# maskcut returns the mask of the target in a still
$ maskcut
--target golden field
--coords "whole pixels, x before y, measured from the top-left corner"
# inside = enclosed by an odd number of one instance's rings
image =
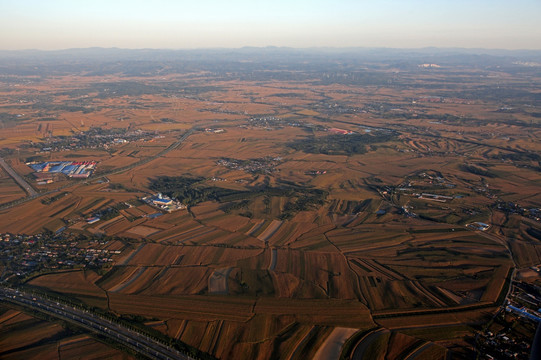
[[[315,356],[320,346],[345,328],[361,332],[379,327],[391,330],[379,336],[367,350],[377,358],[400,359],[421,348],[418,359],[442,358],[452,346],[467,347],[464,338],[474,333],[468,325],[484,321],[499,308],[512,268],[522,269],[541,264],[541,223],[528,213],[512,212],[504,207],[511,203],[526,209],[541,207],[539,160],[541,130],[537,119],[527,113],[513,114],[514,123],[505,123],[511,115],[497,110],[501,103],[489,100],[422,102],[422,97],[439,96],[443,90],[431,85],[443,79],[466,76],[459,70],[446,74],[399,74],[420,88],[276,80],[219,79],[208,73],[172,74],[153,77],[109,75],[57,76],[19,86],[16,91],[0,86],[0,110],[13,115],[25,112],[18,120],[0,129],[0,148],[11,167],[41,193],[33,200],[12,204],[27,195],[7,173],[0,169],[0,233],[27,234],[63,231],[104,241],[100,248],[115,251],[108,266],[98,269],[82,266],[67,271],[33,275],[24,285],[57,292],[119,315],[135,314],[160,323],[155,329],[219,358],[292,359]],[[167,213],[140,200],[159,191],[154,186],[161,177],[197,179],[191,190],[219,194],[191,204],[186,197],[187,208]],[[89,179],[77,180],[62,177],[51,184],[38,186],[26,161],[98,161],[97,170]],[[41,151],[46,146],[97,127],[123,134],[141,130],[139,139],[66,150]],[[78,355],[76,347],[98,354],[121,359],[124,355],[86,337],[62,339],[60,359]],[[22,318],[17,313],[12,319],[28,322],[28,331],[12,331],[3,343],[29,338],[29,344],[62,331],[61,326]],[[112,89],[135,84],[152,87],[152,93],[108,95],[94,85],[103,82]],[[33,92],[52,99],[47,109],[40,109],[38,102],[18,107],[16,100]],[[204,88],[193,94],[190,87],[169,93],[157,89],[181,82]],[[0,331],[5,334],[12,329],[10,309],[0,315]],[[48,355],[55,346],[29,347],[30,358],[39,350]],[[468,227],[473,221],[491,225],[485,232]],[[87,219],[106,214],[113,207],[114,214],[92,224]],[[63,109],[75,100],[85,104],[83,109]],[[333,127],[354,132],[349,135],[331,135]],[[435,327],[438,336],[430,337],[420,329]],[[447,335],[441,333],[446,326],[460,329]],[[8,347],[6,357],[22,353]],[[488,87],[492,80],[488,77],[477,80]],[[534,274],[529,281],[539,284],[541,279]]]

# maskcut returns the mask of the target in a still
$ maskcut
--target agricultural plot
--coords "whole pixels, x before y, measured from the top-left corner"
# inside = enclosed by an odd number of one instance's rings
[[[66,359],[75,358],[79,356],[83,356],[86,354],[93,354],[93,356],[111,359],[129,359],[131,358],[119,350],[109,347],[87,336],[79,336],[67,339],[59,343],[58,347],[58,351],[60,359]]]
[[[339,357],[341,353],[342,347],[347,339],[351,337],[358,329],[340,328],[335,328],[328,337],[325,341],[319,348],[315,354],[313,359],[319,360],[331,358],[335,358]]]
[[[59,324],[51,323],[33,318],[26,319],[20,315],[12,319],[9,323],[2,324],[2,334],[0,342],[1,356],[4,358],[16,359],[22,356],[29,357],[36,357],[40,355],[52,357],[56,354],[56,343],[47,343],[46,339],[56,336],[62,337],[64,330]],[[39,343],[40,340],[46,344],[40,346]]]
[[[0,168],[0,204],[5,203],[24,197],[25,193],[13,179],[5,172],[3,168]]]
[[[531,70],[498,58],[480,66],[462,64],[426,69],[407,63],[340,61],[340,65],[310,63],[310,72],[281,60],[279,66],[249,62],[211,65],[163,63],[155,73],[152,61],[140,68],[124,63],[118,71],[104,77],[93,71],[39,77],[14,74],[0,88],[3,109],[0,143],[2,155],[20,175],[33,182],[27,163],[94,161],[98,164],[87,180],[60,179],[38,187],[39,197],[0,209],[0,234],[72,233],[83,250],[97,245],[109,251],[107,263],[79,263],[64,273],[49,267],[50,273],[35,272],[23,286],[45,288],[119,314],[143,316],[145,324],[220,358],[290,359],[339,357],[339,348],[351,334],[383,326],[364,350],[373,359],[443,358],[448,348],[468,346],[464,339],[475,335],[470,323],[480,324],[490,318],[502,302],[514,267],[521,280],[540,283],[534,267],[541,263],[539,140],[537,77]],[[56,345],[57,355],[76,358],[78,347],[106,358],[118,355],[84,337]],[[171,214],[143,203],[140,198],[160,192],[188,206]],[[16,183],[0,169],[0,203],[5,204],[26,196]],[[58,329],[29,323],[28,335],[38,340],[57,334]],[[19,315],[1,313],[0,330],[4,335]],[[54,266],[56,259],[44,250],[43,262]],[[38,347],[49,355],[53,346]],[[16,331],[13,336],[20,341],[24,333]],[[475,228],[476,221],[488,226]]]
[[[444,359],[447,355],[447,350],[443,347],[432,342],[427,342],[404,334],[400,332],[380,330],[375,332],[370,333],[362,339],[360,343],[355,349],[354,355],[374,359],[406,359],[411,358],[434,359]]]
[[[32,284],[37,286],[49,288],[57,291],[81,295],[100,297],[105,297],[105,294],[101,288],[94,283],[100,278],[95,272],[73,271],[75,272],[67,272],[42,276],[32,280]]]
[[[85,356],[91,353],[95,355],[112,359],[130,359],[131,357],[118,350],[97,341],[85,334],[80,335],[64,328],[59,324],[45,321],[25,314],[19,311],[7,309],[3,307],[0,311],[0,323],[2,327],[0,345],[0,355],[3,359],[38,358],[54,358],[67,359]]]
[[[185,295],[198,294],[207,292],[207,284],[205,280],[209,278],[212,272],[210,269],[204,267],[188,268],[179,268],[158,267],[140,267],[124,282],[108,290],[125,294],[158,295]]]

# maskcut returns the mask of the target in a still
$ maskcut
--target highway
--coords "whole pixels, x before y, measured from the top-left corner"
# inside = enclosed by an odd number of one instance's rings
[[[30,184],[29,184],[7,164],[4,159],[0,157],[0,166],[18,183],[21,188],[27,192],[30,197],[34,197],[38,195],[38,194]]]
[[[4,287],[0,287],[0,300],[13,303],[26,308],[38,311],[71,323],[107,338],[128,347],[139,354],[143,355],[150,359],[157,360],[194,360],[194,359],[144,334],[89,312],[62,303],[47,299],[41,296],[20,291]]]

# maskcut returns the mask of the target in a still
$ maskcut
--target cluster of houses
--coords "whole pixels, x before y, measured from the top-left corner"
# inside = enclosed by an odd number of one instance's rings
[[[49,269],[61,269],[90,266],[101,266],[114,261],[112,257],[121,254],[121,250],[113,250],[105,248],[108,243],[95,241],[83,244],[71,235],[54,235],[43,233],[31,235],[5,233],[0,235],[0,264],[4,265],[3,280],[7,280],[12,277],[23,277],[33,273]]]

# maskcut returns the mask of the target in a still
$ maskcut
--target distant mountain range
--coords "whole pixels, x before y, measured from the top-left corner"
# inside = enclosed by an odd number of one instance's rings
[[[193,59],[217,55],[233,58],[249,56],[287,55],[292,57],[301,56],[343,57],[390,58],[408,58],[432,56],[437,57],[444,57],[466,55],[510,57],[525,59],[541,58],[541,50],[514,50],[470,48],[442,48],[434,47],[403,49],[395,48],[369,48],[359,47],[337,48],[324,47],[306,48],[270,47],[215,48],[203,49],[137,49],[103,48],[98,47],[57,50],[0,50],[0,58],[47,58],[51,59],[58,58],[74,58],[106,60],[110,59],[135,60],[175,60],[180,58]]]
[[[225,48],[184,50],[154,49],[88,48],[47,51],[38,50],[0,51],[0,75],[42,76],[53,75],[81,74],[88,75],[122,74],[128,76],[148,76],[163,75],[167,73],[186,73],[202,71],[223,75],[240,73],[251,76],[255,73],[287,71],[291,77],[291,71],[296,73],[331,72],[347,72],[379,68],[383,66],[387,68],[413,71],[418,68],[443,70],[452,67],[464,67],[496,71],[527,72],[536,77],[541,66],[541,50],[515,50],[440,48],[403,49],[383,48],[308,48],[302,49],[282,47],[244,47],[232,49]]]

